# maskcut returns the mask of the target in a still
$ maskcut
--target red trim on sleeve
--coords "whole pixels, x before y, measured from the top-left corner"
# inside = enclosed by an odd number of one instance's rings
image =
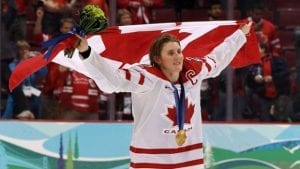
[[[140,74],[140,78],[138,84],[143,85],[145,81],[145,76],[142,74]]]
[[[125,73],[125,78],[130,81],[131,79],[131,75],[129,71],[130,70],[124,69]]]

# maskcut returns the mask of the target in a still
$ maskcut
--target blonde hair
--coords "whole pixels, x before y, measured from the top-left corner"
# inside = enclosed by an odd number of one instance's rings
[[[16,43],[16,47],[19,49],[30,49],[30,45],[27,41],[23,40],[18,40]]]

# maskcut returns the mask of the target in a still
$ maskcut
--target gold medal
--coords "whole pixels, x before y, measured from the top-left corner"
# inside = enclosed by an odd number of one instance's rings
[[[182,146],[185,142],[187,137],[186,135],[186,131],[184,130],[179,130],[177,134],[176,135],[176,142],[178,146]]]

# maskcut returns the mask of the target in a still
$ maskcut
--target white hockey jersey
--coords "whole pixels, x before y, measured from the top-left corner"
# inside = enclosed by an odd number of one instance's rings
[[[187,132],[187,140],[181,147],[176,144],[175,137],[178,130],[178,125],[176,119],[175,101],[171,84],[160,70],[154,67],[147,65],[143,65],[133,66],[127,69],[122,69],[116,70],[111,68],[108,63],[106,58],[101,57],[92,50],[91,54],[88,58],[83,60],[84,65],[91,76],[100,88],[107,86],[113,91],[118,92],[132,92],[132,108],[134,119],[134,125],[132,139],[130,149],[130,168],[161,168],[168,169],[181,168],[200,169],[204,168],[201,112],[200,103],[200,93],[201,83],[203,79],[214,77],[218,75],[231,61],[235,55],[242,46],[246,42],[246,38],[242,31],[238,30],[227,38],[209,54],[203,58],[193,58],[185,57],[183,65],[183,69],[180,76],[184,86],[185,90],[186,111],[185,115],[184,128]],[[179,92],[180,90],[180,84],[175,84]]]

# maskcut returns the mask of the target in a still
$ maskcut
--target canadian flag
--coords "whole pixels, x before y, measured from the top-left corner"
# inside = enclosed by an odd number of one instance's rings
[[[154,39],[164,33],[173,34],[179,38],[184,56],[193,57],[203,57],[219,44],[223,42],[225,38],[234,32],[244,23],[236,21],[209,21],[205,22],[192,22],[170,23],[146,24],[140,25],[120,26],[110,27],[98,34],[88,36],[88,42],[92,49],[98,53],[99,53],[99,57],[104,57],[111,60],[111,66],[117,69],[122,67],[125,68],[135,64],[141,63],[145,64],[149,63],[148,55],[148,51],[153,40]],[[50,62],[55,62],[59,64],[70,68],[84,74],[89,77],[90,76],[84,67],[82,61],[79,57],[77,49],[75,51],[72,58],[67,58],[64,54],[64,49],[69,48],[73,45],[76,40],[74,33],[71,36],[57,43],[51,52],[50,58],[45,58],[43,54],[34,57],[21,62],[12,73],[9,83],[9,89],[12,90],[24,80],[29,75],[35,72]],[[255,34],[252,30],[247,38],[247,42],[240,50],[230,65],[236,68],[241,67],[260,62],[260,58],[258,49],[258,45]]]

